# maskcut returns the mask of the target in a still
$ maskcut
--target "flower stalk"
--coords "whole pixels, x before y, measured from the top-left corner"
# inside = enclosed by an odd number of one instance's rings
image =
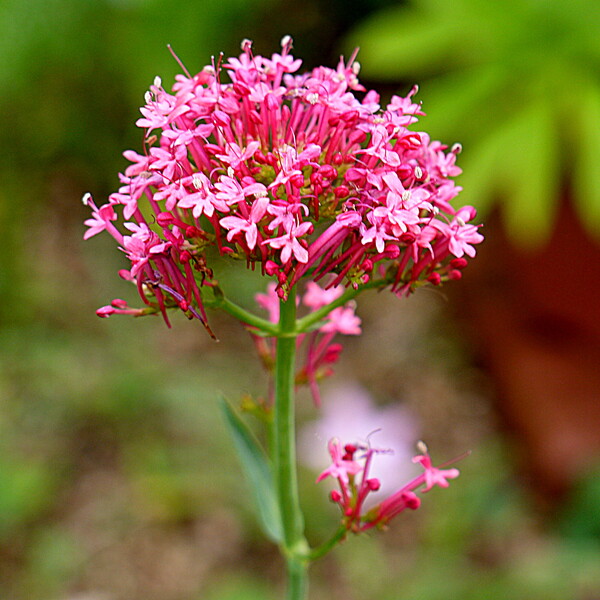
[[[272,452],[276,490],[282,522],[282,551],[287,558],[288,578],[288,600],[300,600],[305,597],[307,586],[307,566],[305,558],[308,545],[304,537],[304,527],[302,511],[300,506],[298,490],[296,459],[295,422],[295,383],[296,329],[296,295],[294,287],[286,300],[280,300],[280,314],[277,341],[275,373],[275,397],[272,439],[273,443]]]

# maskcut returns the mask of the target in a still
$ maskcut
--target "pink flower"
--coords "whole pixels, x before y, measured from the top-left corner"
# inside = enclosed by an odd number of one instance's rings
[[[84,241],[99,233],[105,230],[111,221],[116,221],[117,216],[112,205],[110,204],[106,204],[98,208],[94,208],[92,214],[92,218],[85,221],[84,224],[89,228],[84,235]]]
[[[313,227],[310,222],[304,222],[299,225],[293,224],[288,232],[281,236],[263,241],[262,244],[268,244],[271,248],[281,249],[281,262],[284,264],[288,263],[293,256],[299,263],[306,263],[308,260],[308,250],[299,242],[298,238],[309,232]]]
[[[338,307],[331,311],[328,316],[328,322],[320,328],[320,331],[326,333],[339,333],[345,335],[361,335],[360,323],[361,325],[361,319],[355,315],[354,308],[353,306],[347,306],[345,307]]]
[[[247,218],[241,218],[232,216],[221,219],[219,224],[229,231],[226,238],[230,241],[239,233],[244,232],[247,245],[250,250],[253,250],[256,245],[258,233],[257,223],[264,217],[269,203],[269,199],[265,197],[259,197],[253,203]]]
[[[349,482],[349,477],[355,475],[363,470],[363,467],[357,462],[349,458],[349,454],[342,449],[340,442],[336,439],[331,439],[328,444],[328,448],[333,462],[328,468],[321,472],[316,481],[319,482],[328,477],[332,477],[339,480],[343,485],[347,486]]]

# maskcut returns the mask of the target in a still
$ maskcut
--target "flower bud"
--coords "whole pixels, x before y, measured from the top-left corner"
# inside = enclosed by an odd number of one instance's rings
[[[174,222],[174,217],[171,213],[167,212],[160,212],[156,217],[157,224],[161,227],[165,228]]]
[[[116,312],[114,308],[112,306],[108,305],[109,306],[104,306],[96,310],[96,315],[102,318],[107,318]]]
[[[428,281],[434,285],[440,285],[441,281],[441,277],[439,273],[437,272],[433,272],[427,277],[427,281]]]
[[[332,502],[337,503],[338,503],[342,500],[342,496],[340,492],[337,490],[332,490],[330,494],[330,498]]]
[[[371,478],[366,481],[366,483],[370,491],[376,491],[380,489],[381,485],[380,480],[376,478]]]
[[[450,266],[455,269],[462,269],[466,267],[468,263],[468,262],[465,258],[461,257],[459,258],[455,258],[450,261]]]

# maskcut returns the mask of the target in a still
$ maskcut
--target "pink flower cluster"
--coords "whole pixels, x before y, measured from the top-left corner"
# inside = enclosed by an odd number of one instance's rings
[[[379,490],[381,482],[376,478],[369,478],[369,471],[373,457],[381,450],[349,444],[342,446],[339,440],[331,439],[328,446],[333,463],[318,476],[317,482],[329,477],[336,479],[340,489],[331,491],[331,500],[340,506],[343,516],[343,523],[347,529],[356,533],[376,527],[385,527],[391,519],[407,509],[417,510],[421,501],[414,491],[424,486],[420,492],[427,492],[435,486],[449,487],[448,479],[458,478],[459,472],[456,468],[442,469],[433,466],[425,445],[421,441],[419,450],[423,453],[412,458],[414,463],[419,463],[425,471],[410,481],[377,505],[367,511],[364,510],[365,501],[371,492]]]
[[[301,75],[295,74],[302,62],[291,55],[291,37],[282,39],[282,51],[269,58],[253,54],[251,42],[243,41],[241,56],[207,66],[195,76],[179,75],[170,94],[157,77],[146,96],[137,125],[146,130],[143,152],[125,151],[124,156],[132,163],[120,176],[121,188],[99,209],[88,194],[84,201],[93,210],[84,239],[105,230],[115,238],[132,265],[122,276],[135,282],[143,302],[165,314],[165,308],[176,307],[205,322],[201,289],[213,279],[207,251],[243,260],[253,268],[258,263],[263,273],[275,278],[279,295],[283,297],[303,276],[316,281],[331,273],[331,287],[344,282],[356,287],[378,278],[396,293],[410,293],[421,280],[439,284],[442,280],[459,278],[467,257],[475,256],[475,245],[482,241],[472,207],[454,208],[451,203],[460,190],[451,179],[461,172],[454,162],[461,146],[448,147],[408,128],[424,113],[412,99],[416,88],[405,97],[394,96],[383,109],[376,91],[365,91],[357,79],[358,62],[341,60],[336,69],[319,67]],[[101,310],[101,316],[135,309],[111,305]],[[115,226],[121,220],[126,233]]]
[[[337,334],[348,335],[361,335],[361,320],[355,313],[355,306],[353,302],[333,309],[318,328],[306,334],[297,335],[297,350],[304,348],[304,364],[296,374],[295,380],[297,385],[308,384],[316,406],[321,404],[318,384],[320,380],[333,374],[333,366],[339,358],[342,350],[342,344],[332,342]],[[343,294],[345,286],[339,285],[325,289],[314,282],[307,282],[304,296],[297,295],[298,304],[304,305],[311,313],[330,304]],[[257,294],[256,300],[260,307],[268,311],[269,319],[273,324],[279,321],[279,297],[276,290],[276,284],[272,282],[268,285],[266,294]],[[266,339],[258,334],[252,337],[260,357],[267,370],[272,371],[275,361],[276,339]]]

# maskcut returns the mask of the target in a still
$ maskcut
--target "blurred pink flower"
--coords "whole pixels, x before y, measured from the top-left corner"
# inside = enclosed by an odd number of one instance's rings
[[[381,484],[379,491],[372,494],[371,502],[376,501],[378,494],[385,495],[393,492],[405,481],[416,475],[419,471],[412,462],[415,445],[419,438],[419,433],[416,418],[404,407],[398,405],[379,407],[374,404],[370,395],[356,383],[348,383],[331,389],[323,395],[322,407],[319,418],[302,429],[299,438],[299,458],[307,466],[320,471],[332,461],[326,447],[330,439],[337,438],[346,443],[365,445],[370,440],[373,446],[390,451],[380,453],[370,468],[370,477],[377,478]]]

